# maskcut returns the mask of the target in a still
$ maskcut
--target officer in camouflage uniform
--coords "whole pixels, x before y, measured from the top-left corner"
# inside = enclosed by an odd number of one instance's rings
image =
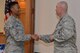
[[[7,36],[6,42],[5,53],[24,53],[24,47],[23,49],[24,45],[24,41],[27,41],[31,39],[30,35],[31,36],[30,34],[25,35],[27,34],[24,33],[24,29],[22,24],[18,18],[19,12],[19,6],[17,2],[11,2],[10,4],[9,2],[9,6],[11,14],[11,15],[7,20],[5,23],[4,27],[6,38]]]
[[[42,35],[38,38],[41,38],[39,39],[45,42],[49,43],[53,41],[54,41],[54,53],[77,53],[76,40],[76,32],[75,23],[72,17],[67,14],[67,10],[68,6],[66,2],[65,1],[61,1],[57,4],[56,9],[56,13],[59,17],[60,19],[53,34],[49,35],[51,34],[47,35],[42,36],[44,35]]]

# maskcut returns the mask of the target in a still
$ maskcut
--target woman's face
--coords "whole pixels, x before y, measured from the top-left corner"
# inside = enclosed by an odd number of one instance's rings
[[[12,6],[11,10],[12,12],[13,13],[17,15],[19,15],[19,10],[20,8],[18,4],[14,4],[16,5]]]

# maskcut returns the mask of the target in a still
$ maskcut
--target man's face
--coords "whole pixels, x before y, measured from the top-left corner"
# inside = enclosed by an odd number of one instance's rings
[[[13,5],[11,9],[12,13],[13,13],[17,15],[19,15],[19,6],[20,5],[16,4],[14,6]]]
[[[56,12],[57,16],[60,16],[62,11],[61,3],[60,5],[59,2],[56,6]]]

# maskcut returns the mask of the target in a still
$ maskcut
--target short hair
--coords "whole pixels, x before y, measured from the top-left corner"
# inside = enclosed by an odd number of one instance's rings
[[[65,5],[65,9],[67,12],[68,8],[68,5],[66,1],[60,1],[59,3],[63,5]]]
[[[14,1],[15,2],[11,2],[8,4],[9,10],[10,12],[11,10],[11,8],[16,4],[18,4],[18,2]]]

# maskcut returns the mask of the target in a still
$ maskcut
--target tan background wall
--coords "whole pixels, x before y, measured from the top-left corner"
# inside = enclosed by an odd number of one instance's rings
[[[38,34],[49,34],[53,33],[53,32],[55,29],[56,23],[57,25],[58,19],[56,17],[55,11],[55,7],[57,0],[36,0],[36,11],[35,20],[36,18],[35,23],[35,33]],[[42,53],[53,53],[54,50],[53,45],[55,44],[51,43],[50,44],[46,43],[42,42],[44,41],[39,41],[35,43],[35,51]]]
[[[5,7],[4,9],[5,3],[4,1],[6,0],[0,0],[0,32],[3,32],[4,20],[4,11]]]

